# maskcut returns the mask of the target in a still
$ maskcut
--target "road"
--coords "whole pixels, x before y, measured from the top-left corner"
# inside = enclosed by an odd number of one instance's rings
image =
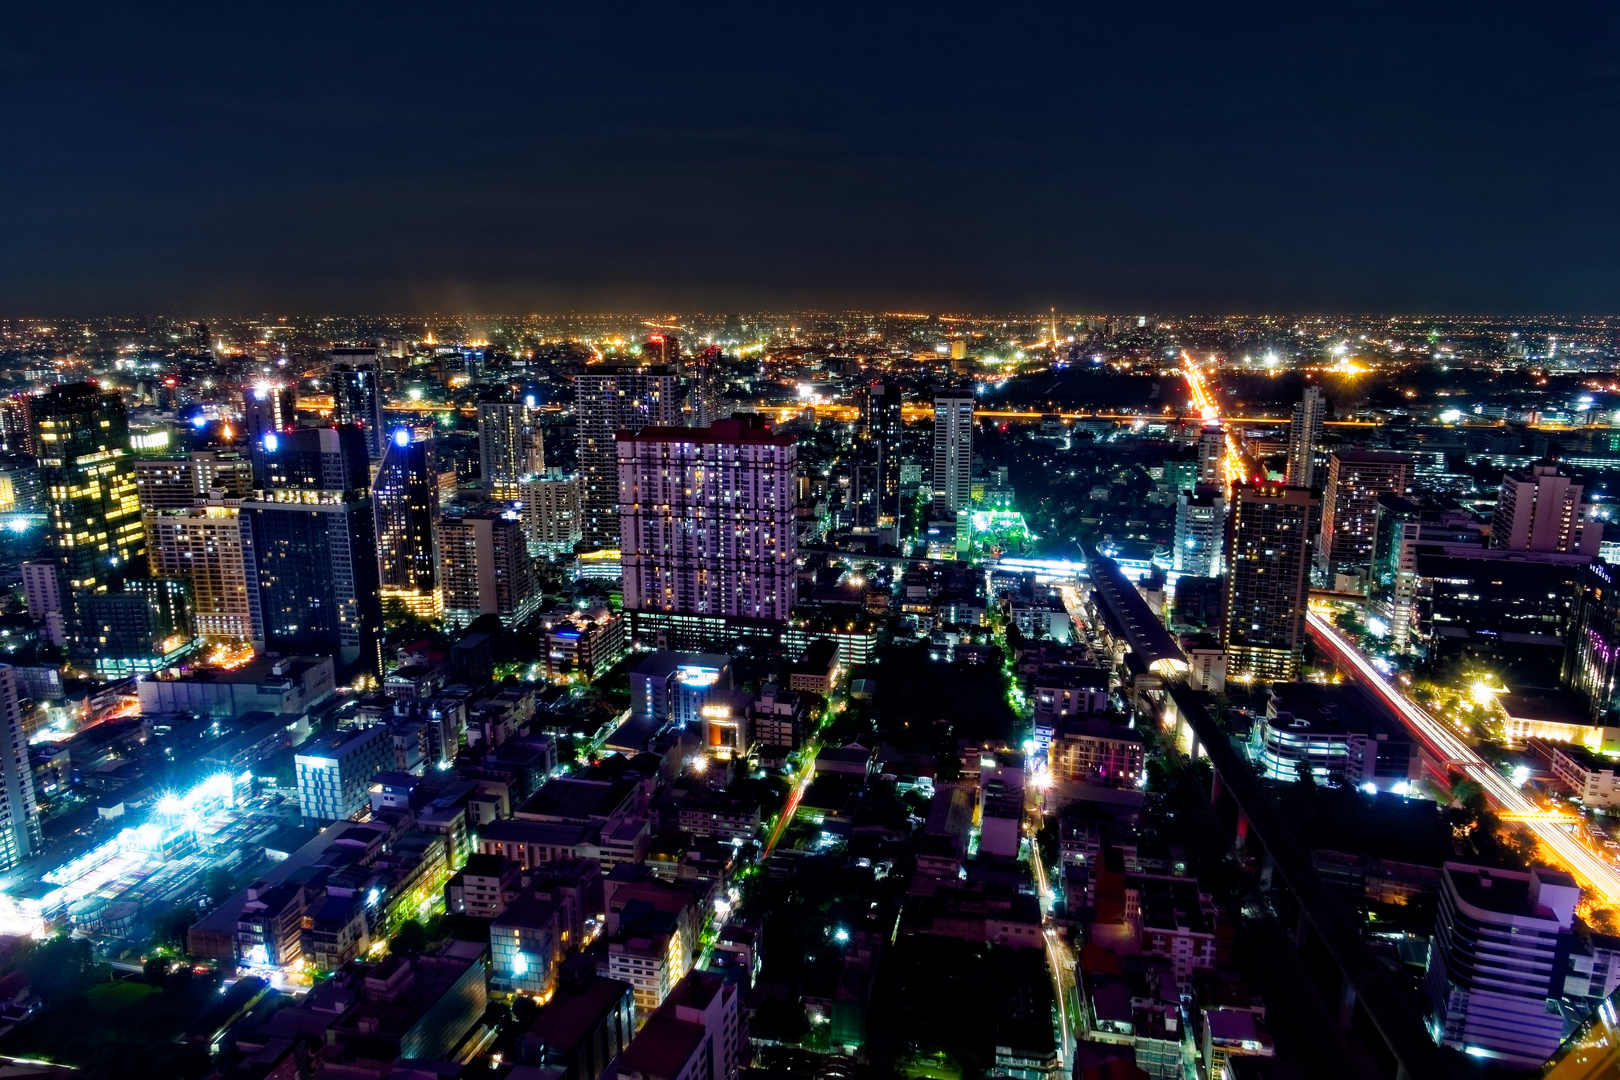
[[[1037,809],[1030,823],[1028,840],[1042,918],[1044,942],[1053,983],[1059,1021],[1059,1064],[1068,1066],[1073,1060],[1074,1045],[1079,1034],[1073,1029],[1080,1016],[1075,958],[1059,934],[1050,915],[1050,905],[1054,896],[1047,877],[1036,839],[1042,816]]]
[[[759,859],[761,864],[770,857],[777,843],[795,814],[801,800],[815,773],[814,754],[808,756],[808,763],[802,776],[792,792],[786,805],[769,837]]]
[[[1381,696],[1436,759],[1480,785],[1488,800],[1505,815],[1512,815],[1530,829],[1547,853],[1609,904],[1620,904],[1620,869],[1589,850],[1554,820],[1548,820],[1545,811],[1467,744],[1453,730],[1407,698],[1398,688],[1383,677],[1351,642],[1317,612],[1308,612],[1308,629],[1349,675]]]

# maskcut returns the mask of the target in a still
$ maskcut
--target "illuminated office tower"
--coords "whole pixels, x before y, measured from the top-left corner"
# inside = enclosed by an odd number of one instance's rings
[[[209,640],[252,640],[253,629],[238,507],[217,504],[146,514],[147,550],[153,576],[189,582],[196,635]]]
[[[1582,502],[1583,486],[1559,474],[1556,464],[1540,462],[1528,472],[1508,472],[1504,476],[1491,524],[1490,547],[1513,551],[1558,552],[1598,555],[1604,523],[1588,517],[1590,507]]]
[[[938,517],[953,517],[957,511],[970,508],[973,445],[974,400],[971,388],[937,393],[934,399],[933,471],[933,512]]]
[[[618,492],[618,466],[614,435],[620,431],[679,424],[681,417],[675,376],[671,368],[660,366],[592,365],[575,378],[576,416],[584,541],[599,547],[613,547],[619,540]]]
[[[545,470],[540,412],[531,398],[523,402],[479,403],[477,407],[478,433],[482,480],[486,494],[493,499],[506,501],[518,498],[518,483],[524,477],[540,473]]]
[[[531,554],[562,554],[571,552],[582,536],[581,526],[580,481],[578,474],[565,474],[558,470],[552,470],[544,475],[529,477],[519,484],[520,515]]]
[[[440,520],[438,531],[439,567],[447,626],[458,627],[467,625],[483,615],[496,614],[506,626],[523,622],[537,612],[541,598],[522,525],[514,511],[490,511]]]
[[[1289,433],[1286,480],[1287,486],[1308,488],[1320,486],[1320,472],[1317,461],[1317,448],[1321,444],[1325,405],[1319,388],[1312,386],[1305,389],[1301,402],[1294,407]]]
[[[20,697],[12,667],[0,664],[0,871],[9,870],[42,849],[42,837],[26,734],[20,707]]]
[[[399,427],[392,434],[373,483],[372,499],[374,508],[381,601],[385,611],[396,603],[418,618],[437,621],[443,610],[442,592],[439,587],[436,533],[440,504],[434,440],[431,433],[424,438],[414,435],[410,428]]]
[[[261,447],[265,434],[282,432],[296,427],[294,387],[265,383],[243,389],[244,428],[250,448]]]
[[[1178,572],[1199,577],[1212,577],[1221,574],[1222,550],[1225,537],[1225,501],[1217,487],[1200,484],[1193,491],[1180,493],[1178,497],[1173,558],[1173,568]]]
[[[1411,487],[1412,465],[1411,458],[1403,454],[1358,450],[1336,450],[1329,457],[1323,500],[1319,557],[1324,558],[1328,574],[1355,574],[1368,572],[1372,560],[1380,496],[1386,494],[1407,495]]]
[[[361,428],[347,426],[296,429],[266,441],[266,486],[259,498],[241,502],[241,525],[255,647],[283,652],[334,656],[341,667],[356,665],[365,672],[380,673],[381,608],[377,575],[375,522],[371,504],[365,438]]]
[[[146,575],[144,534],[124,404],[119,396],[82,383],[59,386],[32,400],[31,406],[40,472],[49,512],[48,554],[56,565],[67,640],[73,655],[82,658],[96,654],[96,641],[82,618],[85,599],[96,594],[120,591],[125,577]]]
[[[780,623],[789,617],[796,595],[797,534],[795,528],[797,444],[793,435],[773,432],[760,417],[733,417],[701,429],[650,427],[617,436],[624,608],[628,612],[762,620]]]
[[[333,397],[333,419],[338,424],[358,427],[364,432],[367,455],[373,461],[382,456],[384,436],[381,407],[380,373],[373,348],[338,348],[331,351],[330,379]]]
[[[1227,525],[1225,611],[1222,641],[1227,657],[1227,679],[1275,682],[1297,680],[1302,657],[1309,586],[1309,573],[1319,514],[1319,500],[1305,488],[1239,484],[1234,486]]]
[[[871,464],[876,468],[876,509],[879,520],[898,518],[900,510],[900,465],[903,424],[901,392],[897,384],[874,381],[861,390],[862,434],[867,442]]]

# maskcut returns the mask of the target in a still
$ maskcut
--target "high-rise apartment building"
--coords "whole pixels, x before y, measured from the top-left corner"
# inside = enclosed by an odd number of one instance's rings
[[[331,351],[330,380],[333,398],[333,419],[338,425],[358,427],[364,434],[367,454],[372,461],[382,456],[384,437],[380,372],[373,348],[338,348]]]
[[[252,640],[253,629],[238,507],[217,504],[146,514],[147,554],[153,576],[189,582],[195,633],[207,640]]]
[[[624,608],[631,612],[659,612],[783,622],[789,617],[796,594],[797,538],[795,528],[797,447],[794,436],[775,432],[759,417],[735,417],[698,429],[655,427],[620,433],[617,439]]]
[[[31,395],[14,394],[0,399],[0,449],[7,453],[35,455],[36,451],[33,435],[33,422],[31,414]]]
[[[496,510],[440,520],[438,532],[439,564],[446,622],[452,626],[464,626],[483,615],[496,614],[506,626],[522,622],[536,613],[541,598],[522,525],[516,512]]]
[[[267,485],[258,498],[242,501],[241,524],[255,646],[283,652],[334,656],[341,666],[358,665],[365,671],[380,672],[381,605],[379,596],[376,537],[364,432],[356,426],[299,429],[278,435],[265,454]]]
[[[1582,895],[1579,885],[1568,872],[1538,866],[1527,873],[1448,862],[1443,866],[1439,901],[1425,979],[1432,1028],[1437,1042],[1503,1066],[1538,1069],[1559,1047],[1565,1020],[1559,1006],[1569,972],[1575,912]]]
[[[200,501],[207,501],[213,492],[224,498],[249,498],[254,490],[252,463],[235,451],[193,451],[186,459],[140,459],[134,463],[136,488],[142,513],[149,513],[188,509]]]
[[[12,666],[0,664],[0,871],[8,870],[42,849],[42,837],[27,736],[20,707],[20,697]]]
[[[581,483],[578,474],[551,470],[545,474],[529,477],[519,484],[519,510],[531,555],[569,553],[582,538]]]
[[[90,384],[60,385],[31,401],[35,443],[50,517],[47,549],[56,565],[69,649],[80,658],[96,655],[96,642],[81,618],[83,598],[121,589],[125,577],[146,575],[145,542],[125,408],[118,393],[104,393]]]
[[[396,604],[419,618],[436,621],[443,613],[443,597],[439,583],[436,532],[441,510],[434,440],[431,431],[424,437],[403,426],[393,431],[373,482],[372,501],[374,510],[380,595],[384,610]]]
[[[880,523],[885,519],[897,519],[900,511],[900,470],[903,426],[901,389],[892,382],[874,381],[863,388],[861,396],[862,434],[867,444],[872,465],[875,469],[875,497],[877,517]]]
[[[1320,501],[1307,489],[1292,487],[1235,484],[1227,526],[1225,610],[1222,643],[1227,655],[1227,678],[1240,680],[1297,681],[1302,657],[1311,562],[1319,515]]]
[[[1373,553],[1379,496],[1386,494],[1406,495],[1411,488],[1412,459],[1404,454],[1361,450],[1337,450],[1329,455],[1321,518],[1321,542],[1318,550],[1329,575],[1368,574]]]
[[[1504,475],[1491,526],[1490,547],[1513,551],[1560,552],[1598,555],[1604,523],[1588,518],[1589,507],[1582,502],[1583,486],[1560,474],[1555,463],[1539,463],[1527,472],[1510,472]]]
[[[936,517],[954,517],[958,510],[968,509],[971,503],[971,477],[973,448],[974,398],[971,388],[939,392],[934,399],[933,469],[933,512]]]
[[[1321,444],[1326,407],[1319,388],[1312,386],[1305,389],[1301,402],[1294,407],[1289,433],[1285,482],[1288,486],[1310,488],[1320,486],[1321,479],[1318,461],[1318,448]]]
[[[486,494],[491,498],[504,501],[518,498],[518,483],[525,477],[543,472],[545,468],[540,413],[530,397],[526,402],[480,402],[477,407],[478,432],[482,480]]]
[[[667,366],[592,365],[575,378],[575,407],[578,438],[578,460],[581,482],[582,531],[585,542],[601,547],[611,547],[619,541],[618,489],[619,473],[615,436],[617,432],[652,427],[675,427],[681,418],[675,375]]]
[[[1212,577],[1220,574],[1225,536],[1226,501],[1217,487],[1200,484],[1191,491],[1184,491],[1178,496],[1173,557],[1173,568],[1178,572],[1198,577]]]

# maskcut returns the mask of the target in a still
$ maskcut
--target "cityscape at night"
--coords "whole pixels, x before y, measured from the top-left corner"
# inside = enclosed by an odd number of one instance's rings
[[[1620,1080],[1620,63],[1620,9],[1597,5],[955,4],[73,5],[18,0],[0,25],[0,1080]]]
[[[1620,963],[1620,616],[1610,567],[1620,563],[1620,318],[1205,317],[1048,312],[1019,315],[829,312],[238,320],[138,318],[0,322],[0,462],[4,756],[0,1050],[28,1068],[137,1074],[105,1056],[141,1050],[153,1076],[265,1077],[721,1077],[1222,1077],[1571,1074],[1612,1047]]]

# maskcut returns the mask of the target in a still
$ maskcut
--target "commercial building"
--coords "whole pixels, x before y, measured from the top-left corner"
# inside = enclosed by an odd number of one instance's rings
[[[1329,455],[1326,485],[1323,497],[1319,554],[1329,575],[1366,575],[1372,562],[1380,496],[1386,494],[1407,495],[1411,487],[1412,460],[1404,454],[1359,450],[1337,450]]]
[[[624,608],[635,622],[638,613],[710,616],[786,623],[796,597],[797,536],[795,527],[797,444],[793,435],[777,433],[758,417],[734,418],[699,429],[650,427],[617,435]]]
[[[1133,729],[1098,718],[1057,723],[1048,754],[1050,776],[1056,782],[1075,782],[1110,788],[1133,788],[1139,786],[1144,777],[1145,758],[1143,736]]]
[[[145,514],[148,559],[153,577],[181,580],[189,583],[195,634],[207,640],[251,640],[254,634],[239,512],[238,507],[216,504]]]
[[[335,691],[334,661],[329,657],[262,657],[235,668],[196,667],[184,673],[161,678],[147,677],[136,684],[143,714],[186,713],[202,716],[240,718],[254,712],[299,716],[330,698]]]
[[[491,982],[497,989],[534,995],[547,995],[555,988],[559,965],[566,951],[561,936],[560,916],[565,902],[560,897],[521,895],[508,904],[490,925],[491,961]]]
[[[1438,1043],[1499,1064],[1519,1068],[1539,1068],[1560,1045],[1565,1021],[1558,1005],[1570,966],[1575,910],[1580,898],[1579,884],[1567,872],[1540,867],[1524,873],[1449,862],[1443,866],[1440,895],[1425,982],[1433,1036]]]
[[[1183,491],[1178,495],[1172,567],[1178,572],[1199,577],[1217,576],[1221,571],[1223,546],[1225,534],[1226,501],[1216,486],[1200,484],[1191,491]]]
[[[541,597],[522,526],[515,512],[492,510],[456,518],[442,518],[437,532],[446,624],[461,627],[483,615],[496,614],[506,626],[523,622],[536,614]]]
[[[1615,759],[1601,756],[1580,745],[1562,745],[1549,743],[1545,745],[1549,768],[1554,780],[1576,797],[1587,807],[1608,807],[1620,805],[1620,765]]]
[[[1274,683],[1265,714],[1252,726],[1250,753],[1258,772],[1265,778],[1291,782],[1298,779],[1301,766],[1307,767],[1317,779],[1341,781],[1357,788],[1405,794],[1420,775],[1420,759],[1406,729],[1382,705],[1351,683],[1325,684],[1310,682]]]
[[[545,665],[548,678],[579,676],[589,680],[595,678],[623,656],[628,643],[624,617],[605,606],[576,612],[545,630]]]
[[[519,483],[523,478],[545,472],[542,430],[540,424],[541,412],[532,397],[523,402],[480,402],[477,407],[477,423],[482,482],[487,496],[497,500],[513,500],[519,498]]]
[[[386,724],[335,733],[305,744],[294,757],[301,815],[308,823],[350,819],[369,806],[369,789],[374,776],[394,766],[392,739]]]
[[[1583,487],[1559,473],[1556,463],[1538,463],[1527,472],[1510,472],[1504,475],[1491,525],[1490,547],[1509,551],[1562,552],[1597,556],[1602,540],[1603,522],[1590,518],[1590,506],[1582,502]]]
[[[1289,682],[1297,677],[1302,659],[1312,553],[1320,501],[1304,488],[1235,484],[1227,532],[1226,587],[1222,644],[1227,653],[1227,679]]]
[[[1566,635],[1575,620],[1581,578],[1591,557],[1580,554],[1441,547],[1420,546],[1415,553],[1416,594],[1414,598],[1415,639],[1432,661],[1465,658],[1489,666],[1518,682],[1544,686],[1553,684],[1566,659]]]
[[[618,432],[653,427],[672,427],[681,421],[676,374],[667,366],[591,365],[574,379],[579,471],[581,478],[582,533],[585,543],[610,548],[619,543],[620,519],[618,510],[620,470],[615,438]]]
[[[375,521],[370,500],[370,471],[363,432],[357,427],[305,428],[266,437],[263,457],[267,486],[258,498],[242,502],[240,516],[255,647],[285,653],[332,654],[341,664],[380,674],[381,607],[377,574]]]
[[[583,539],[583,519],[581,497],[581,479],[579,474],[552,470],[543,475],[526,476],[518,483],[518,498],[522,524],[531,554],[568,554]]]
[[[382,456],[384,437],[380,375],[374,348],[333,348],[329,373],[333,399],[333,421],[340,426],[358,428],[362,433],[365,450],[369,460],[377,460]]]
[[[1326,408],[1319,387],[1311,386],[1305,389],[1301,402],[1294,407],[1288,436],[1285,484],[1289,487],[1311,488],[1320,487],[1321,471],[1318,462],[1318,448],[1321,444]]]
[[[1383,618],[1396,650],[1405,652],[1416,633],[1415,599],[1418,592],[1417,553],[1420,548],[1438,546],[1453,554],[1485,546],[1486,529],[1471,513],[1450,499],[1420,504],[1390,492],[1378,497],[1369,587],[1369,595],[1376,618]]]
[[[975,404],[971,388],[935,393],[934,404],[932,512],[935,517],[953,519],[958,511],[970,508]]]
[[[732,688],[731,657],[727,655],[658,651],[647,656],[630,674],[631,704],[630,715],[658,727],[670,722],[681,728],[698,728],[703,724],[704,710],[712,698],[729,693]]]
[[[424,620],[435,621],[443,615],[443,597],[438,578],[437,524],[441,507],[434,439],[430,433],[424,437],[403,426],[391,433],[373,482],[372,499],[374,509],[380,601],[385,609],[395,605]]]
[[[269,434],[278,434],[296,426],[296,396],[294,387],[282,384],[261,383],[250,388],[244,388],[242,394],[245,433],[249,442],[250,453],[262,450],[264,437]]]
[[[1576,609],[1567,638],[1561,680],[1585,699],[1591,719],[1596,723],[1620,724],[1620,589],[1616,588],[1614,567],[1600,560],[1582,568],[1577,584]]]
[[[564,963],[555,995],[536,1015],[527,1032],[518,1039],[517,1062],[556,1071],[555,1080],[600,1080],[611,1063],[629,1047],[635,1032],[634,989],[627,983],[595,974],[594,964],[575,958]]]

